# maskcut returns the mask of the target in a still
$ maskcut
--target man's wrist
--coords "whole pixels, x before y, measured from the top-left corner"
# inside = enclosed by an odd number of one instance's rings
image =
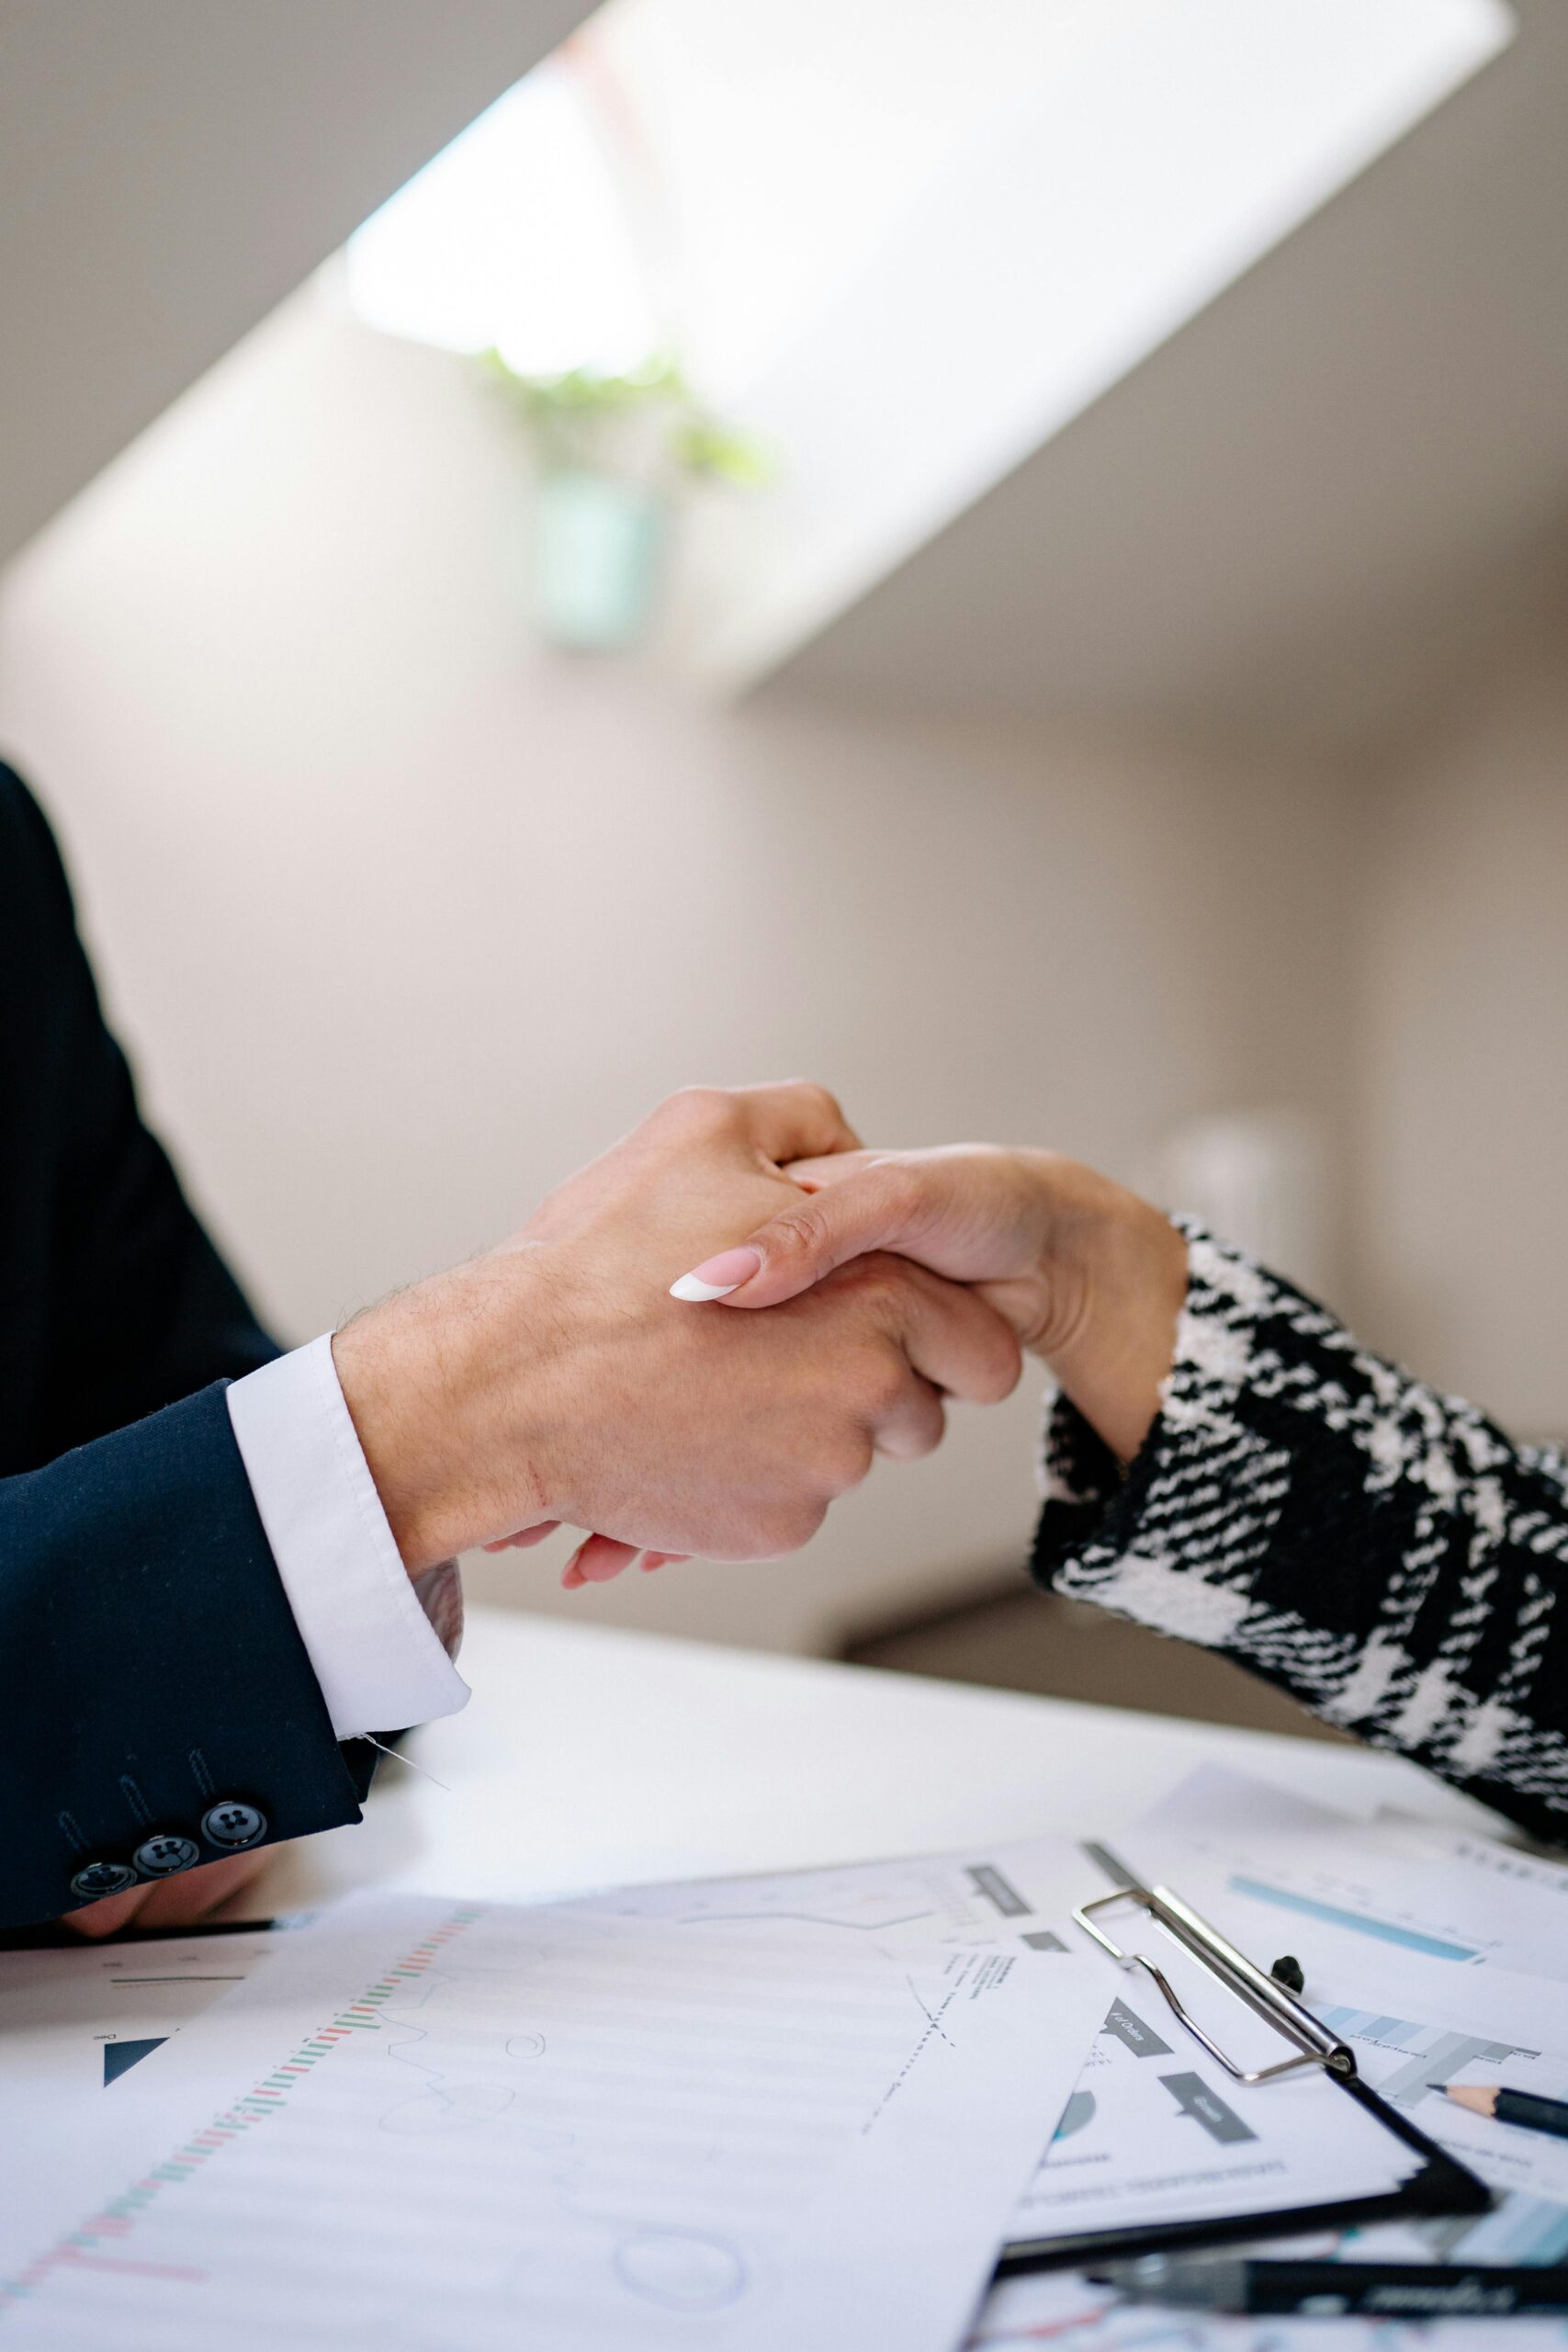
[[[345,1739],[391,1724],[411,1725],[457,1710],[468,1694],[451,1665],[460,1611],[460,1581],[451,1567],[410,1580],[358,1439],[333,1360],[331,1336],[322,1336],[231,1384],[225,1392],[231,1425],[276,1572],[337,1738]],[[432,1586],[446,1603],[438,1612],[427,1604]]]
[[[539,1313],[539,1272],[531,1251],[495,1252],[389,1297],[354,1318],[333,1337],[333,1354],[344,1396],[406,1570],[412,1577],[467,1548],[550,1517],[545,1429],[531,1430],[517,1407],[533,1385],[544,1390],[550,1318]]]

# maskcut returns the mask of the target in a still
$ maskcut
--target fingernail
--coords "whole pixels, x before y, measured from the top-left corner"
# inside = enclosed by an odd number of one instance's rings
[[[683,1275],[671,1286],[670,1295],[678,1300],[705,1304],[726,1296],[757,1273],[762,1262],[761,1254],[755,1248],[739,1247],[716,1255]]]

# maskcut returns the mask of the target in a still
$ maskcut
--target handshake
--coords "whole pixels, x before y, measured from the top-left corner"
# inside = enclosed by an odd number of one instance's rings
[[[332,1341],[341,1387],[407,1573],[418,1579],[466,1548],[529,1545],[563,1522],[587,1532],[564,1577],[573,1586],[694,1555],[735,1561],[790,1552],[811,1538],[834,1498],[864,1477],[877,1454],[909,1459],[931,1453],[943,1435],[945,1398],[999,1401],[1017,1383],[1023,1351],[1034,1351],[1112,1450],[1130,1459],[1154,1420],[1186,1286],[1186,1244],[1160,1213],[1090,1170],[1049,1152],[973,1146],[925,1152],[865,1152],[827,1091],[799,1083],[672,1096],[624,1141],[556,1191],[523,1229],[493,1251],[388,1298],[349,1321]],[[261,1849],[110,1896],[72,1916],[84,1933],[184,1922],[231,1894],[265,1859]]]
[[[341,1385],[406,1568],[413,1577],[466,1547],[527,1545],[562,1522],[588,1532],[565,1575],[569,1586],[613,1577],[640,1554],[647,1567],[686,1556],[742,1560],[791,1552],[811,1538],[834,1498],[864,1478],[877,1454],[909,1460],[931,1452],[943,1435],[945,1397],[995,1403],[1015,1387],[1024,1350],[1038,1354],[1112,1449],[1130,1458],[1155,1416],[1186,1280],[1182,1240],[1160,1213],[1091,1170],[1048,1152],[980,1147],[881,1154],[864,1151],[829,1093],[808,1083],[682,1092],[549,1197],[521,1231],[487,1255],[394,1295],[350,1321],[333,1341]]]

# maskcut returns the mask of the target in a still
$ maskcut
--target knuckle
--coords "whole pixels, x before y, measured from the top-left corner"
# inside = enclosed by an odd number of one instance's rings
[[[937,1451],[946,1436],[946,1419],[945,1412],[939,1400],[915,1450],[916,1453],[922,1457]]]
[[[983,1352],[978,1352],[974,1381],[975,1400],[987,1404],[1000,1403],[1011,1394],[1022,1372],[1022,1354],[1015,1334],[998,1318]]]
[[[843,1125],[843,1114],[838,1099],[827,1086],[817,1080],[807,1079],[797,1079],[790,1082],[793,1091],[798,1094],[803,1103],[826,1119],[840,1125]]]
[[[1001,1401],[1010,1395],[1021,1375],[1023,1365],[1022,1349],[1016,1334],[1009,1326],[1002,1323],[995,1335],[995,1376],[997,1385],[994,1401]]]
[[[736,1115],[734,1097],[724,1089],[699,1085],[682,1089],[666,1098],[656,1115],[667,1124],[684,1132],[707,1133],[730,1123]]]
[[[887,1159],[874,1163],[866,1171],[863,1181],[874,1184],[879,1201],[890,1222],[901,1228],[912,1224],[924,1204],[924,1187],[919,1172],[908,1161]]]
[[[879,1250],[864,1254],[840,1269],[835,1279],[843,1289],[863,1298],[870,1306],[882,1307],[905,1297],[915,1280],[917,1269],[891,1253]]]
[[[933,1396],[930,1410],[903,1423],[878,1440],[878,1451],[895,1459],[912,1460],[923,1458],[937,1450],[945,1433],[945,1416],[940,1402]]]
[[[828,1239],[825,1218],[812,1200],[782,1211],[768,1227],[768,1250],[770,1257],[793,1261],[816,1260]]]
[[[758,1531],[764,1545],[758,1556],[775,1556],[798,1551],[806,1545],[818,1531],[826,1516],[827,1500],[797,1499],[776,1506],[764,1515]]]
[[[863,1376],[862,1394],[864,1407],[876,1420],[886,1419],[908,1401],[911,1376],[905,1360],[892,1351],[878,1351]]]
[[[838,1464],[833,1487],[836,1496],[849,1492],[865,1481],[873,1465],[874,1455],[874,1447],[869,1436],[863,1436],[852,1445],[845,1448]]]
[[[863,1481],[871,1468],[874,1448],[868,1430],[861,1427],[842,1427],[824,1438],[818,1451],[817,1468],[818,1481],[829,1497],[840,1496]]]

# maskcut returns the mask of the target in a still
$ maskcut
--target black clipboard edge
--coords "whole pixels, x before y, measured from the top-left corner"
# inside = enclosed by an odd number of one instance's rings
[[[1480,2214],[1489,2210],[1494,2199],[1486,2186],[1359,2079],[1336,2079],[1336,2086],[1362,2105],[1397,2139],[1422,2155],[1423,2165],[1401,2188],[1391,2192],[1301,2208],[1080,2233],[1066,2238],[1009,2241],[1004,2246],[994,2274],[998,2278],[1058,2267],[1078,2268],[1101,2258],[1122,2259],[1152,2251],[1260,2239],[1356,2223],[1425,2216]]]

